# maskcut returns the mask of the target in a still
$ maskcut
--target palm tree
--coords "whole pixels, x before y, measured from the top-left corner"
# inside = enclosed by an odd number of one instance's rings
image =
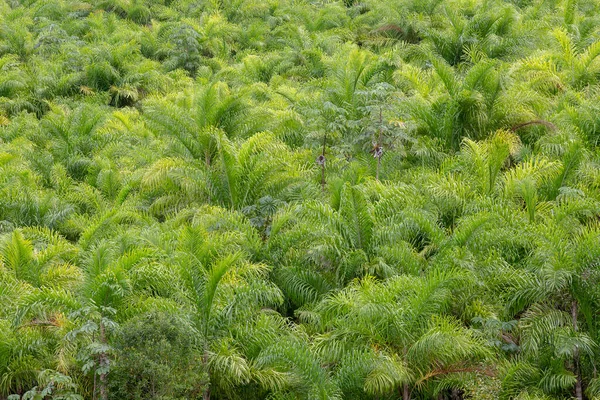
[[[173,102],[148,101],[145,112],[150,126],[157,134],[169,138],[177,153],[187,155],[197,159],[201,159],[209,165],[217,148],[213,138],[215,131],[222,130],[227,138],[247,137],[263,129],[265,121],[257,115],[253,115],[243,95],[232,91],[226,83],[216,81],[202,88],[198,87],[192,88],[183,95],[175,98]]]
[[[278,282],[296,306],[315,301],[332,288],[342,287],[355,278],[369,275],[387,278],[403,273],[417,274],[421,272],[424,259],[435,252],[444,235],[437,223],[435,214],[421,209],[412,187],[399,185],[387,187],[380,183],[375,182],[353,185],[340,179],[332,184],[330,205],[319,201],[311,201],[296,207],[290,207],[274,217],[268,244],[272,263],[283,265],[277,271]]]
[[[65,314],[77,306],[77,302],[71,291],[78,286],[82,276],[73,264],[77,253],[76,248],[58,235],[46,229],[27,228],[4,235],[0,253],[0,273],[4,288],[2,297],[8,296],[3,303],[7,306],[6,315],[2,315],[2,362],[0,366],[0,392],[4,395],[15,393],[22,394],[36,384],[38,373],[45,369],[61,370],[66,373],[70,368],[70,349],[62,343],[62,338],[68,329],[68,323]]]
[[[159,135],[163,135],[171,146],[175,157],[160,159],[151,167],[144,178],[144,185],[150,188],[159,188],[166,192],[160,200],[155,200],[156,207],[166,209],[173,206],[174,201],[185,204],[200,196],[205,196],[206,200],[219,202],[230,207],[241,207],[259,198],[248,198],[249,192],[255,189],[250,186],[240,187],[242,174],[251,172],[257,174],[251,183],[255,184],[271,170],[275,172],[277,168],[265,160],[264,169],[252,159],[255,153],[275,151],[275,145],[266,134],[258,135],[237,150],[233,140],[256,132],[261,123],[260,118],[246,122],[249,112],[241,97],[231,94],[229,88],[223,83],[214,83],[203,89],[196,90],[190,95],[182,98],[175,104],[163,102],[149,102],[146,113],[150,127]],[[175,191],[187,195],[187,199],[174,198],[168,193]],[[260,169],[251,171],[257,165]]]
[[[463,75],[459,75],[444,61],[431,55],[432,71],[423,71],[410,66],[399,73],[400,77],[407,82],[407,86],[414,91],[414,95],[403,101],[407,116],[416,123],[417,133],[422,133],[443,140],[448,148],[457,150],[463,137],[474,139],[482,139],[490,132],[507,125],[511,119],[510,111],[504,108],[502,81],[497,71],[499,63],[485,59],[476,63]]]
[[[510,162],[509,157],[515,157],[520,149],[520,139],[513,133],[505,131],[499,131],[484,141],[476,142],[466,138],[463,142],[463,148],[461,152],[465,160],[465,165],[469,170],[476,185],[476,189],[482,193],[488,195],[494,192],[502,171]]]
[[[179,240],[179,246],[175,259],[179,266],[182,281],[189,299],[194,322],[200,335],[199,339],[203,354],[201,362],[207,377],[203,391],[203,399],[209,399],[212,392],[233,390],[237,385],[249,383],[251,376],[251,370],[248,362],[232,337],[232,330],[235,324],[245,324],[259,313],[261,308],[274,306],[281,303],[282,299],[280,292],[264,279],[268,267],[248,262],[243,252],[235,242],[225,236],[218,240],[213,234],[211,238],[200,228],[184,227]]]
[[[430,28],[426,30],[424,36],[433,43],[435,51],[450,65],[457,65],[470,59],[484,55],[491,59],[500,58],[521,53],[532,40],[532,35],[524,30],[516,18],[516,10],[512,7],[504,4],[500,6],[493,4],[470,11],[473,15],[466,16],[464,11],[446,7],[443,12],[446,24],[441,27]]]
[[[72,110],[55,107],[52,112],[45,117],[42,124],[44,130],[42,138],[36,138],[40,147],[47,149],[56,161],[63,163],[72,177],[82,181],[93,166],[91,158],[93,149],[104,147],[109,140],[108,136],[103,134],[102,127],[105,115],[101,108],[90,106],[81,106],[76,109]]]
[[[300,311],[300,318],[314,325],[319,334],[316,340],[316,350],[329,364],[340,378],[352,379],[358,386],[352,390],[364,389],[360,395],[383,396],[398,391],[404,400],[411,398],[411,393],[428,393],[436,396],[447,376],[458,377],[477,372],[492,373],[481,369],[477,362],[490,354],[483,343],[468,330],[451,317],[437,315],[449,306],[452,290],[463,278],[454,271],[432,271],[423,277],[398,276],[379,283],[372,278],[365,278],[351,284],[343,290],[328,296],[311,310]],[[350,371],[358,376],[346,376]],[[365,350],[357,353],[358,348]]]
[[[289,164],[289,151],[284,144],[276,140],[272,134],[259,132],[237,147],[222,135],[216,141],[216,151],[211,157],[210,164],[181,158],[161,159],[151,166],[142,179],[143,186],[158,194],[158,198],[153,200],[152,208],[161,214],[193,204],[202,199],[235,209],[240,209],[254,204],[261,198],[268,194],[275,195],[302,176],[302,171]]]
[[[583,49],[578,50],[567,32],[562,29],[558,28],[552,32],[560,46],[562,53],[555,55],[555,65],[557,65],[563,74],[565,82],[575,88],[580,88],[589,84],[594,81],[594,77],[598,70],[599,65],[598,60],[598,56],[600,56],[600,46],[597,42],[590,45]]]
[[[582,280],[582,276],[590,276],[596,279],[595,264],[598,256],[596,251],[590,251],[599,237],[597,226],[582,227],[579,223],[567,217],[569,213],[557,212],[557,218],[548,220],[548,225],[540,227],[536,250],[531,261],[530,274],[518,286],[510,304],[513,312],[523,310],[526,306],[528,317],[521,320],[526,350],[539,356],[548,352],[550,358],[541,358],[536,368],[549,368],[551,372],[564,377],[548,376],[558,381],[548,381],[549,386],[541,388],[548,393],[563,390],[574,389],[575,398],[583,399],[584,375],[582,360],[589,359],[594,360],[597,350],[597,328],[592,316],[596,297],[588,282]],[[586,326],[587,331],[582,330],[582,325]],[[572,212],[580,211],[576,207]],[[554,365],[549,360],[554,359]]]
[[[537,189],[544,183],[558,175],[560,164],[546,159],[542,157],[536,157],[519,164],[506,174],[504,188],[505,197],[509,199],[515,198],[523,202],[530,222],[534,221],[536,217],[536,212],[544,205],[540,203],[540,197]]]
[[[299,397],[320,400],[342,398],[342,393],[339,386],[331,376],[322,367],[323,359],[312,349],[305,334],[297,330],[273,343],[260,353],[255,362],[256,366],[271,372],[269,375],[261,374],[263,385],[267,386],[276,398],[281,397],[286,398],[286,394],[290,395],[295,398]]]

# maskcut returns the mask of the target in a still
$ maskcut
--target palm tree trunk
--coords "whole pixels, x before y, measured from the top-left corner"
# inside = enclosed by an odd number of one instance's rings
[[[204,389],[202,395],[202,399],[205,400],[210,400],[210,374],[208,371],[208,350],[206,344],[204,353],[202,357],[202,362],[204,369],[209,377],[207,381],[206,387]]]
[[[100,400],[108,400],[107,378],[107,374],[108,373],[104,372],[99,375],[100,384],[99,385],[100,396]],[[99,356],[99,366],[102,368],[108,367],[109,363],[108,357],[106,353],[102,352]],[[106,338],[105,327],[101,320],[99,325],[100,333],[100,342],[105,345],[107,341]]]
[[[575,398],[578,400],[583,400],[583,389],[581,372],[580,367],[580,357],[578,349],[576,345],[574,352],[573,358],[574,368],[574,372],[576,376],[575,393]],[[578,330],[577,320],[578,312],[578,305],[576,300],[573,300],[571,309],[573,328],[576,333]]]
[[[404,384],[403,391],[403,400],[410,400],[410,395],[409,388],[408,384]]]

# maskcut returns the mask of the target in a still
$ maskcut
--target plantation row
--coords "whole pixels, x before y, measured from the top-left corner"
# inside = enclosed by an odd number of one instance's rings
[[[600,2],[596,0],[266,0],[147,0],[0,0],[0,400],[138,399],[382,399],[489,400],[600,399],[600,150]]]

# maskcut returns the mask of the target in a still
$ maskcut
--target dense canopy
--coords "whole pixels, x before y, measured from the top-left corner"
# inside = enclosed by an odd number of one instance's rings
[[[0,0],[0,399],[158,399],[232,399],[499,400],[600,399],[600,0]]]

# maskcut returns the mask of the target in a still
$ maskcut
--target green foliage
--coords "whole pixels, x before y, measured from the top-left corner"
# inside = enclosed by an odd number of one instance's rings
[[[599,136],[600,21],[598,0],[431,0],[297,1],[85,0],[0,1],[0,399],[441,399],[600,399],[597,365],[600,354],[600,187]]]

